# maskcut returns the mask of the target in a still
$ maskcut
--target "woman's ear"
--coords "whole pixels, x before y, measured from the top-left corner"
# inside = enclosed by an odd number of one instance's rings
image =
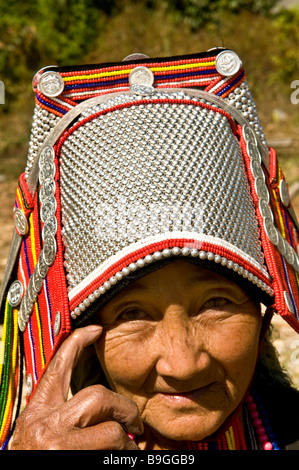
[[[71,380],[71,391],[73,395],[80,390],[89,386],[97,384],[101,384],[106,385],[106,379],[102,370],[93,345],[91,345],[85,349],[79,359],[77,364],[74,369]]]

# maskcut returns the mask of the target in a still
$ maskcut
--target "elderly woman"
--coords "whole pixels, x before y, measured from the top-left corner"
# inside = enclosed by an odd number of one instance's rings
[[[221,48],[190,56],[154,59],[139,54],[130,56],[120,63],[72,68],[49,68],[39,71],[33,81],[36,105],[27,166],[19,181],[14,212],[15,230],[2,290],[4,325],[2,380],[2,448],[18,449],[144,449],[148,450],[217,449],[285,449],[299,439],[298,418],[299,396],[280,367],[269,339],[269,326],[273,313],[278,313],[299,332],[299,294],[298,223],[290,203],[288,189],[274,150],[267,146],[239,57],[232,51]],[[22,375],[22,362],[26,363],[27,405],[20,415]]]

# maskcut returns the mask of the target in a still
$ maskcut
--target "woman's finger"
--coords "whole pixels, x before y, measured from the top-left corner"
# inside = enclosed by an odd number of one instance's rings
[[[63,414],[60,418],[60,423],[63,423],[63,415],[64,415],[69,427],[70,425],[74,428],[85,428],[89,426],[93,426],[105,421],[114,421],[120,424],[126,432],[133,434],[141,434],[143,431],[143,425],[137,405],[133,401],[126,397],[118,394],[108,389],[101,385],[95,385],[86,388],[80,391],[65,403],[63,410]]]
[[[71,432],[64,435],[60,435],[52,436],[52,439],[45,441],[44,440],[45,450],[138,450],[138,447],[135,442],[130,439],[123,429],[120,424],[114,421],[108,421],[94,426],[78,430],[76,429]]]
[[[48,404],[53,407],[62,403],[67,400],[72,372],[81,353],[83,352],[84,348],[95,342],[100,336],[102,332],[102,327],[98,325],[90,325],[85,327],[76,329],[64,342],[58,350],[51,361],[36,390],[34,397],[36,401]]]

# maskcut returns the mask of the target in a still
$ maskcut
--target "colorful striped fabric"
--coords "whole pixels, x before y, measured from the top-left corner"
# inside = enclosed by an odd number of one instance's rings
[[[93,68],[91,67],[86,70],[78,70],[66,71],[58,69],[64,81],[65,85],[63,93],[57,98],[53,98],[49,99],[37,91],[36,94],[36,101],[39,106],[58,116],[62,116],[66,113],[80,101],[102,94],[129,90],[129,76],[134,67],[140,65],[140,63],[135,64],[123,62],[119,65],[111,65]],[[217,72],[215,65],[216,55],[210,57],[202,58],[196,56],[189,58],[174,60],[156,61],[154,60],[142,61],[142,65],[147,67],[153,72],[155,81],[155,88],[199,88],[224,98],[226,97],[245,80],[245,73],[242,67],[237,74],[232,77],[224,77]]]

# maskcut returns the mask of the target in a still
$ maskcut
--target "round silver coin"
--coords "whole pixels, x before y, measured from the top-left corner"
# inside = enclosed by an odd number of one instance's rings
[[[299,258],[295,251],[294,252],[294,259],[293,268],[297,271],[295,272],[299,272]]]
[[[139,66],[134,68],[131,72],[129,76],[129,84],[132,85],[141,85],[152,86],[154,82],[154,75],[152,71],[147,67],[141,66]]]
[[[55,216],[50,216],[45,220],[44,225],[42,231],[42,236],[44,241],[46,237],[50,235],[53,236],[55,236],[57,229],[57,221]]]
[[[23,314],[23,308],[21,303],[20,309],[18,313],[18,321],[19,329],[23,332],[25,331],[27,324],[27,322],[22,318]]]
[[[249,156],[251,160],[257,161],[259,164],[262,161],[260,153],[257,146],[251,141],[249,141],[246,145],[247,151]]]
[[[17,208],[17,209],[14,210],[14,218],[15,226],[20,234],[22,235],[26,235],[28,232],[28,230],[29,228],[27,219],[25,215],[22,211],[22,210]]]
[[[24,289],[22,284],[19,280],[15,280],[11,285],[8,292],[8,301],[11,306],[14,307],[18,306],[21,302],[23,294]]]
[[[277,246],[279,251],[282,256],[285,256],[286,254],[286,250],[285,246],[284,239],[281,234],[280,231],[277,231],[279,240]]]
[[[259,162],[255,159],[252,159],[254,160],[251,160],[250,165],[251,171],[255,179],[259,178],[265,181],[265,176],[261,166]]]
[[[221,75],[226,76],[231,76],[237,73],[240,69],[242,65],[242,63],[239,57],[235,52],[227,50],[222,52],[217,56],[215,65],[216,67],[217,72]]]
[[[25,318],[29,318],[33,310],[33,302],[30,301],[29,296],[29,295],[27,288],[22,302],[24,303],[24,314]]]
[[[272,221],[273,223],[274,219],[273,214],[270,208],[268,203],[264,200],[262,198],[259,202],[259,209],[263,219],[268,219]]]
[[[288,264],[293,265],[294,259],[294,253],[292,248],[288,242],[286,241],[288,240],[284,240],[285,250],[285,258],[288,263]]]
[[[257,145],[256,137],[254,132],[252,128],[248,125],[246,125],[248,124],[244,125],[242,129],[243,131],[243,135],[246,143],[251,142],[255,145]]]
[[[38,265],[36,265],[32,276],[33,278],[33,283],[35,291],[38,293],[41,291],[43,285],[44,279],[40,274],[39,272]]]
[[[48,266],[51,266],[54,262],[57,250],[57,247],[55,238],[49,235],[45,238],[43,251],[43,255],[45,262]]]
[[[271,219],[266,219],[268,218],[264,219],[264,226],[266,234],[270,241],[273,245],[277,246],[279,241],[279,237],[278,232]]]
[[[286,291],[284,291],[284,299],[287,307],[290,312],[290,313],[294,314],[294,307],[290,296],[288,292]]]
[[[53,148],[54,147],[46,146],[42,151],[39,158],[39,168],[43,168],[42,167],[45,163],[47,161],[53,162],[55,158],[55,152]]]
[[[42,203],[47,197],[54,196],[55,192],[55,182],[53,178],[47,178],[43,183],[41,187],[40,194],[40,198]]]
[[[39,179],[42,186],[46,179],[51,178],[53,179],[55,175],[56,171],[56,168],[54,162],[50,161],[45,161],[45,162],[41,168],[40,167],[39,175]]]
[[[48,97],[56,97],[60,95],[63,91],[64,89],[64,83],[63,79],[59,73],[54,71],[47,71],[40,76],[37,86],[39,91],[44,95]]]
[[[255,187],[256,193],[259,199],[265,200],[268,204],[270,199],[269,197],[269,193],[266,185],[262,178],[257,178],[255,181]]]
[[[42,252],[41,252],[38,260],[37,267],[39,273],[41,277],[41,278],[45,279],[46,275],[47,275],[49,267],[45,262],[43,253],[43,249]]]
[[[130,86],[130,91],[136,94],[143,96],[150,95],[154,93],[155,91],[154,87],[151,86],[134,84]]]
[[[282,204],[286,207],[288,207],[290,203],[290,198],[289,193],[288,186],[285,180],[281,180],[280,183],[279,187],[280,197]]]
[[[30,302],[33,304],[36,302],[38,292],[35,287],[33,280],[33,275],[32,275],[29,280],[28,287],[27,286],[28,293],[28,297]]]
[[[144,59],[148,59],[151,58],[147,55],[142,53],[134,53],[127,56],[123,59],[123,61],[140,60]]]
[[[18,314],[18,316],[22,321],[26,323],[28,320],[28,319],[25,314],[25,305],[23,301],[22,300]]]
[[[43,222],[46,222],[47,219],[55,217],[56,210],[57,206],[56,199],[53,197],[47,197],[43,202],[41,206],[41,218]]]

